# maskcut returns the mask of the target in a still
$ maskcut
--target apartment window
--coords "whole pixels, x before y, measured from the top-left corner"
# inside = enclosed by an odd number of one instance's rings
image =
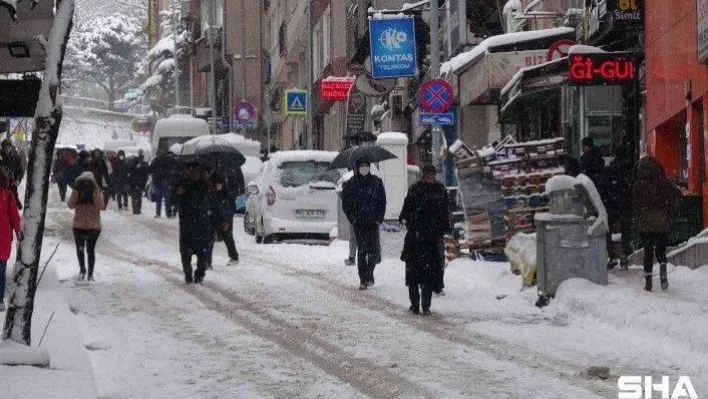
[[[322,43],[322,70],[329,64],[331,56],[331,7],[328,5],[323,14],[322,19],[322,36],[323,40]]]
[[[283,22],[280,26],[278,34],[278,47],[279,53],[281,57],[285,57],[287,54],[287,25]]]
[[[206,32],[210,24],[210,18],[209,12],[212,11],[213,13],[214,28],[223,28],[223,15],[224,5],[223,0],[217,0],[215,1],[205,1],[201,2],[201,22],[202,32]]]

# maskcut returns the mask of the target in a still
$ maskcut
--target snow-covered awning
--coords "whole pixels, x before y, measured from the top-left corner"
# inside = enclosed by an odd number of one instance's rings
[[[548,56],[548,50],[552,44],[561,39],[573,39],[575,35],[575,29],[567,27],[534,31],[512,33],[490,37],[470,51],[459,55],[447,62],[441,70],[445,77],[459,76],[459,100],[461,106],[474,105],[496,104],[499,99],[500,90],[521,68],[540,64],[545,62]]]
[[[510,121],[516,117],[523,107],[523,99],[531,94],[549,90],[559,89],[567,80],[568,72],[568,58],[565,57],[539,65],[523,68],[516,73],[508,83],[508,84],[501,89],[499,105],[501,121]]]

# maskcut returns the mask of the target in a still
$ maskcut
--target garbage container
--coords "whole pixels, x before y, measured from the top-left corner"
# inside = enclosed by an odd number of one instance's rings
[[[608,275],[606,264],[606,223],[597,224],[600,219],[607,216],[602,205],[592,199],[600,197],[587,192],[595,189],[593,185],[590,189],[584,184],[569,176],[559,176],[549,180],[547,192],[550,202],[550,213],[536,213],[535,222],[537,233],[537,285],[540,296],[554,297],[559,284],[570,278],[583,278],[600,285],[607,285]],[[566,184],[554,184],[553,179],[564,179]]]

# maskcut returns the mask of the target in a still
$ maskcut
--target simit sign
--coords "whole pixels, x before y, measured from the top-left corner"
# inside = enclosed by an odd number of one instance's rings
[[[631,55],[627,53],[601,53],[595,54],[570,55],[569,60],[569,74],[570,82],[577,85],[617,85],[630,82],[635,79],[636,75],[635,61]]]

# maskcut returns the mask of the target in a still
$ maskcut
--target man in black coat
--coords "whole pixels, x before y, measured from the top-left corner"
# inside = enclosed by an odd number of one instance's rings
[[[149,176],[148,165],[144,158],[144,154],[143,150],[139,150],[138,157],[135,158],[131,164],[128,179],[132,204],[133,214],[141,214],[142,199],[146,184]]]
[[[70,166],[67,153],[62,153],[58,155],[54,163],[52,173],[52,181],[56,183],[58,187],[61,202],[65,202],[66,198],[67,188],[71,178],[71,166]]]
[[[128,194],[129,190],[128,185],[129,165],[123,150],[120,150],[117,155],[117,159],[113,171],[113,187],[118,205],[119,210],[128,209]]]
[[[178,183],[173,194],[172,202],[179,208],[180,249],[186,284],[202,282],[205,276],[208,257],[208,251],[213,245],[215,226],[223,221],[221,209],[210,183],[203,178],[204,174],[200,164],[190,163],[185,168],[185,179]],[[192,256],[197,256],[197,267],[192,276]]]
[[[213,187],[216,198],[220,206],[221,214],[223,218],[217,226],[216,233],[216,237],[225,243],[230,260],[230,264],[237,264],[239,261],[239,255],[236,248],[233,235],[233,219],[235,214],[236,200],[236,196],[232,188],[228,187],[225,180],[220,175],[215,173],[211,177],[211,183]],[[212,264],[212,252],[210,249],[208,255],[207,268]]]
[[[379,227],[385,216],[386,204],[386,194],[382,180],[378,177],[371,174],[370,170],[371,162],[364,158],[355,161],[354,176],[344,184],[342,194],[342,206],[345,214],[354,227],[358,249],[357,253],[360,282],[359,290],[365,290],[369,287],[374,285],[374,268],[380,261]]]
[[[10,176],[10,189],[13,193],[18,209],[22,210],[22,202],[19,198],[18,192],[18,188],[24,176],[24,170],[20,156],[17,150],[9,139],[4,139],[0,145],[0,166],[4,166],[8,168]]]
[[[590,178],[593,182],[598,190],[602,187],[602,179],[605,166],[605,162],[603,157],[599,150],[595,147],[593,139],[590,137],[586,137],[582,139],[583,154],[580,159],[581,168],[581,172]]]
[[[403,251],[400,259],[406,263],[406,285],[409,289],[409,297],[411,302],[410,313],[419,314],[421,306],[424,315],[429,315],[433,292],[437,290],[442,286],[443,271],[443,261],[440,256],[444,232],[451,227],[451,215],[447,191],[444,185],[436,181],[436,168],[431,165],[427,165],[422,168],[422,180],[411,186],[405,200],[399,219],[407,228]]]
[[[634,165],[626,147],[620,146],[615,151],[615,158],[606,169],[602,180],[603,186],[599,188],[608,216],[610,230],[607,235],[607,248],[610,259],[608,269],[614,268],[618,262],[623,269],[628,267],[628,257],[632,252],[630,240],[630,233],[632,221],[632,184],[634,176]],[[612,236],[613,229],[618,223],[622,237],[623,253],[619,255],[615,249]]]

